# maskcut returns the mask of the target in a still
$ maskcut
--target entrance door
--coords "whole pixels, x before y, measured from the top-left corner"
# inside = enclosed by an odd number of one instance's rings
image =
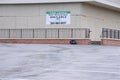
[[[101,31],[102,33],[101,27],[94,27],[89,30],[91,30],[90,37],[91,41],[101,41]]]

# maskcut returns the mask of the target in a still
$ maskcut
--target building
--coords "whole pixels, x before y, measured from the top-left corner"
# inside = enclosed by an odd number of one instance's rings
[[[0,3],[0,42],[13,43],[49,43],[60,44],[64,43],[65,44],[69,44],[71,40],[75,40],[79,44],[101,43],[103,45],[120,45],[120,1],[118,0],[59,0],[61,1],[53,0],[30,0],[16,0],[18,1],[12,0],[1,0]]]

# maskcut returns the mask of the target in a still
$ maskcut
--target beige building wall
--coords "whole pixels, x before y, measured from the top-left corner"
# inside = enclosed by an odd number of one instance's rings
[[[0,25],[3,25],[1,26],[0,27],[0,28],[5,29],[12,28],[10,29],[14,28],[12,29],[17,28],[31,28],[40,26],[40,20],[43,20],[41,19],[40,18],[40,9],[39,5],[0,5]]]
[[[83,13],[80,13],[86,15],[82,17],[81,21],[81,25],[82,27],[86,27],[87,29],[87,27],[91,29],[92,32],[89,34],[92,36],[90,36],[92,40],[99,41],[101,39],[100,36],[101,38],[102,28],[104,28],[119,29],[120,31],[120,26],[119,28],[120,24],[120,13],[118,12],[103,8],[91,5],[86,4],[82,4],[82,8],[81,12]]]
[[[95,6],[83,3],[66,3],[62,4],[58,3],[60,4],[38,4],[16,5],[0,5],[0,29],[17,29],[34,28],[90,28],[92,32],[90,33],[91,35],[91,39],[94,41],[99,41],[101,39],[100,37],[102,30],[102,28],[109,28],[116,29],[120,29],[119,24],[120,26],[120,16],[119,12],[114,11],[107,9],[102,8]],[[71,13],[71,23],[67,25],[47,25],[46,22],[46,12],[48,11],[70,11]]]
[[[81,10],[80,12],[81,5],[77,3],[75,4],[76,3],[73,3],[69,4],[47,4],[33,5],[35,4],[31,5],[0,5],[0,25],[3,25],[1,26],[0,27],[2,29],[15,28],[19,29],[20,28],[59,28],[57,27],[61,28],[65,28],[80,27],[80,22],[79,24],[80,18],[80,16],[76,16],[76,14],[80,14]],[[46,12],[49,11],[70,11],[71,13],[71,24],[69,25],[46,25]]]

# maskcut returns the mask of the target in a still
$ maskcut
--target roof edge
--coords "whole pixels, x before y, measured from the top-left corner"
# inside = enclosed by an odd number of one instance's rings
[[[120,12],[120,5],[116,5],[112,3],[107,2],[109,1],[104,2],[96,0],[97,1],[93,1],[89,2],[88,3],[98,6],[106,8]]]
[[[81,2],[88,3],[102,7],[107,8],[118,11],[120,12],[120,5],[118,5],[112,2],[105,0],[60,0],[62,1],[53,0],[49,1],[45,0],[40,2],[39,1],[35,1],[25,2],[21,1],[17,2],[10,2],[12,1],[6,2],[0,2],[1,5],[6,5],[4,4],[8,5],[6,4],[10,5],[21,4],[45,4],[58,3],[76,3]]]
[[[52,1],[40,1],[42,2],[37,1],[33,1],[25,2],[26,1],[22,2],[24,1],[14,2],[0,2],[0,4],[36,4],[49,3],[66,3],[79,2],[89,2],[93,0],[80,0],[82,1],[78,0],[73,0],[75,1],[71,0],[64,0],[58,1],[52,0],[54,1],[50,0]]]
[[[120,8],[120,5],[116,3],[110,1],[104,0],[97,0],[95,1],[106,5],[112,6],[118,8]]]

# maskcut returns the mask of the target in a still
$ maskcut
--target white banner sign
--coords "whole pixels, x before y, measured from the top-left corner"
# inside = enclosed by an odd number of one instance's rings
[[[70,24],[70,11],[47,11],[46,14],[46,23],[47,25],[54,24]]]

